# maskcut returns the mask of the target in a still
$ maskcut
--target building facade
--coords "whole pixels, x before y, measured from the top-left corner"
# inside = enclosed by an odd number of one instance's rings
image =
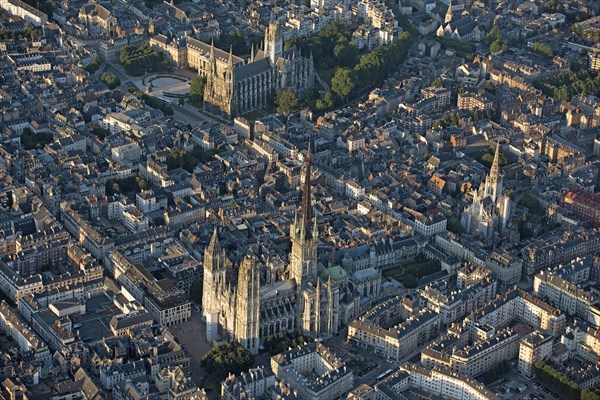
[[[309,148],[306,165],[306,175],[300,216],[296,216],[290,232],[292,247],[290,258],[289,275],[286,279],[262,284],[258,264],[254,258],[247,257],[237,269],[238,282],[232,285],[235,268],[228,259],[220,245],[216,229],[204,256],[203,315],[207,322],[207,332],[209,337],[217,335],[219,330],[231,336],[251,352],[257,354],[262,339],[283,332],[293,332],[298,331],[313,337],[327,337],[337,332],[340,322],[340,286],[330,278],[323,282],[317,273],[317,250],[318,236],[317,221],[312,210],[311,191],[311,165]]]
[[[512,207],[510,198],[504,195],[503,188],[503,179],[500,175],[499,153],[500,153],[499,143],[497,143],[494,159],[491,168],[490,173],[486,178],[484,185],[480,186],[479,190],[474,193],[472,204],[467,207],[464,211],[461,218],[461,223],[469,233],[479,232],[483,236],[488,237],[492,235],[495,230],[506,228],[511,212]]]
[[[283,36],[281,28],[278,22],[272,21],[266,30],[263,49],[256,51],[252,49],[250,58],[247,63],[230,52],[226,59],[217,56],[214,46],[211,45],[208,60],[201,59],[196,63],[199,73],[205,75],[207,79],[204,96],[204,102],[206,111],[230,118],[238,116],[266,106],[269,99],[280,89],[290,89],[297,93],[301,93],[305,90],[313,87],[315,76],[312,54],[308,57],[302,55],[298,49],[294,48],[287,50],[283,50]],[[191,53],[188,49],[188,60]]]

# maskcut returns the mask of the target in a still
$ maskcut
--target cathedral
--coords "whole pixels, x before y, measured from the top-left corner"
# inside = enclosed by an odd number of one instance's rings
[[[283,50],[283,36],[279,22],[273,20],[266,29],[263,47],[256,51],[252,48],[250,58],[246,64],[241,58],[234,56],[230,50],[229,55],[225,57],[216,55],[214,46],[211,46],[209,58],[205,69],[198,67],[199,73],[203,73],[207,79],[204,95],[204,104],[205,110],[213,114],[231,118],[265,107],[279,89],[290,89],[298,93],[313,87],[315,76],[312,54],[307,57],[302,55],[296,47],[288,50]]]
[[[478,232],[486,237],[490,237],[496,229],[502,229],[506,228],[510,215],[512,206],[510,198],[503,193],[503,179],[500,175],[499,155],[500,150],[498,141],[490,172],[485,181],[474,194],[472,204],[465,208],[461,218],[461,223],[468,233],[474,233]]]
[[[289,269],[287,278],[266,284],[261,284],[261,268],[255,256],[246,256],[237,269],[231,264],[220,245],[216,228],[204,255],[203,316],[207,323],[207,337],[214,337],[218,328],[240,343],[253,354],[257,354],[263,338],[283,332],[299,332],[317,338],[327,337],[336,333],[340,324],[340,286],[330,277],[322,281],[318,274],[317,248],[318,240],[317,218],[313,214],[311,195],[311,157],[309,148],[306,161],[306,167],[300,215],[296,214],[290,229],[291,249]]]

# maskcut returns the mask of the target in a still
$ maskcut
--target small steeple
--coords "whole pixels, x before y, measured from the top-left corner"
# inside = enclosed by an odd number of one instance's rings
[[[252,43],[251,48],[250,59],[250,63],[254,62],[254,43]]]
[[[452,0],[449,1],[449,6],[447,12],[445,16],[445,23],[447,24],[451,22],[452,20]]]

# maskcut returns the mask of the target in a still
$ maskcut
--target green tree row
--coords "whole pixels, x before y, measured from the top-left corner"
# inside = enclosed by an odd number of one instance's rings
[[[546,95],[554,98],[558,100],[569,101],[572,96],[580,94],[591,94],[596,96],[600,96],[600,73],[589,71],[582,69],[576,72],[573,67],[569,72],[559,74],[555,76],[535,81],[534,86],[542,91]]]
[[[502,51],[506,51],[508,49],[507,45],[503,41],[501,35],[501,31],[497,28],[492,28],[486,36],[486,41],[489,47],[490,53],[494,53]]]
[[[554,391],[565,398],[572,399],[580,399],[581,393],[579,385],[558,371],[550,365],[541,360],[535,363],[535,373],[538,380],[548,386]]]
[[[334,93],[345,102],[352,96],[374,87],[381,82],[392,72],[396,70],[407,53],[412,42],[409,32],[403,32],[399,38],[392,44],[379,47],[361,56],[358,62],[353,68],[341,67],[336,70],[331,80],[331,88]]]
[[[34,27],[29,27],[22,31],[12,31],[0,30],[0,40],[18,39],[22,39],[27,38],[36,39],[42,37],[42,32]]]
[[[532,195],[526,192],[519,201],[519,204],[529,209],[529,212],[536,215],[543,216],[545,213],[545,209],[541,205],[538,199]]]

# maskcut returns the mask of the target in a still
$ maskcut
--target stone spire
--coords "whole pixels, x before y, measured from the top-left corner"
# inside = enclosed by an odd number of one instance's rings
[[[210,52],[209,58],[209,62],[211,66],[211,71],[214,75],[216,72],[216,60],[214,50],[214,37],[211,41]]]
[[[497,140],[495,153],[489,176],[491,181],[489,182],[494,183],[498,182],[499,178],[499,174],[500,168],[499,164],[500,144]]]
[[[251,63],[255,62],[254,61],[254,52],[255,54],[254,47],[254,43],[251,44],[250,62]]]
[[[301,207],[300,227],[302,231],[302,239],[308,239],[310,234],[312,237],[310,223],[312,219],[312,212],[311,189],[311,147],[309,142],[307,154],[305,176],[303,188],[303,195]]]

